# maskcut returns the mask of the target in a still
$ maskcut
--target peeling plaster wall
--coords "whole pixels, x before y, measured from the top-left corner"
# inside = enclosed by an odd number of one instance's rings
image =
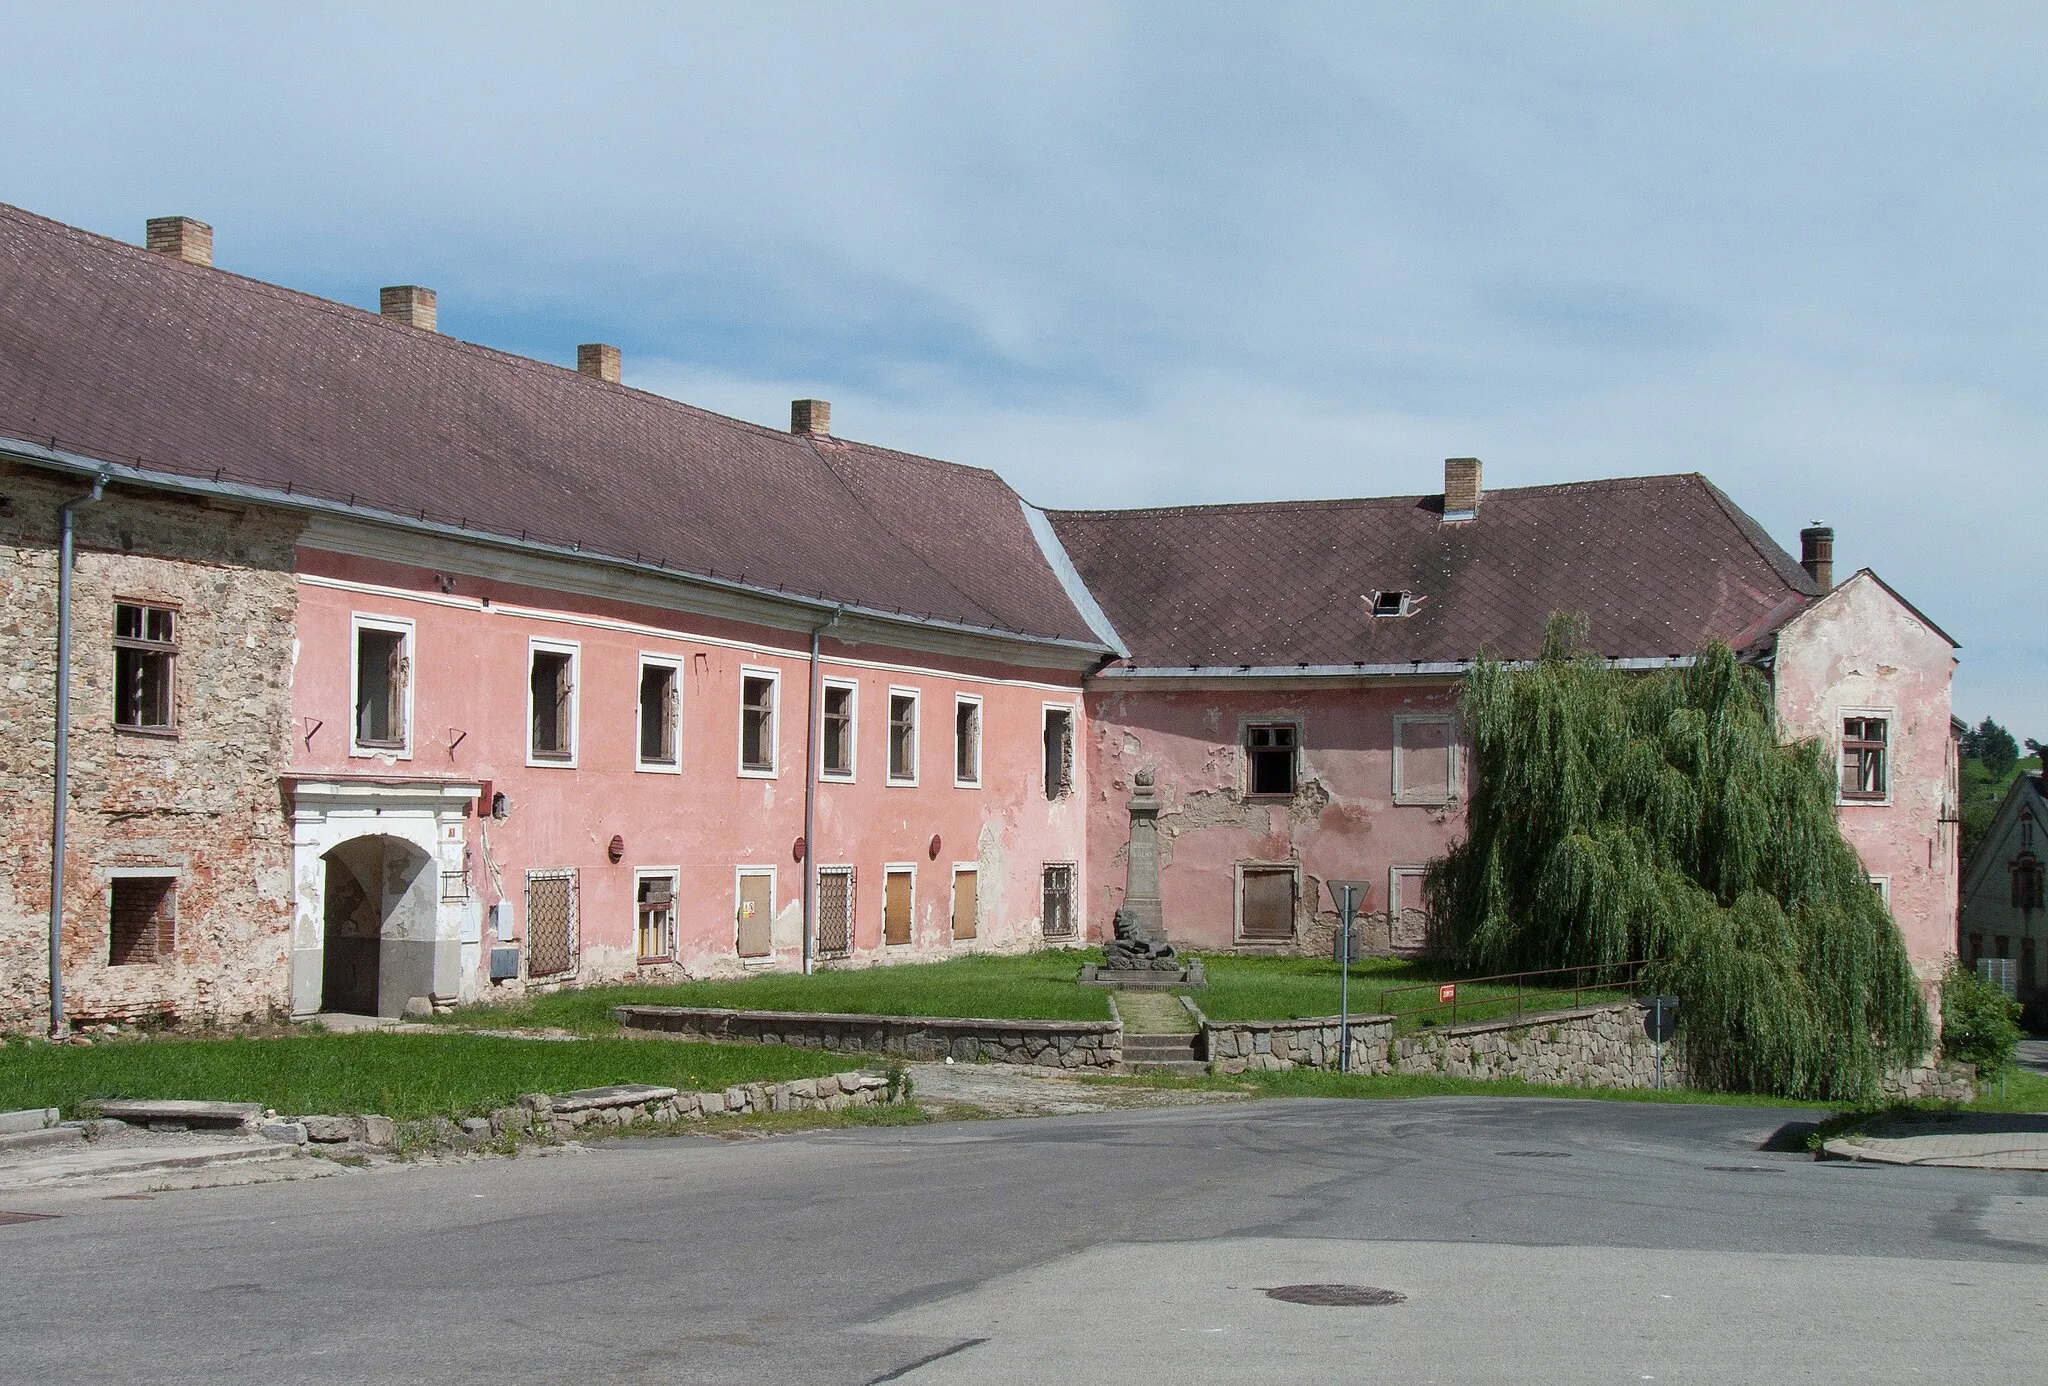
[[[738,974],[735,871],[742,866],[774,871],[770,967],[800,963],[803,872],[795,847],[803,832],[809,635],[310,549],[301,549],[301,644],[294,704],[304,735],[293,745],[293,772],[310,776],[436,778],[485,783],[510,800],[506,819],[472,818],[466,877],[480,908],[506,901],[508,938],[525,939],[525,872],[566,868],[576,870],[581,951],[576,974],[532,986]],[[854,955],[833,966],[930,959],[967,951],[1021,952],[1041,945],[1039,870],[1048,861],[1083,865],[1085,772],[1068,798],[1048,803],[1042,785],[1044,706],[1080,707],[1079,675],[834,640],[823,640],[824,677],[857,684],[854,780],[820,782],[812,858],[819,866],[854,866]],[[351,613],[413,622],[413,740],[409,757],[350,755]],[[528,639],[578,644],[576,767],[527,765]],[[637,769],[639,659],[643,653],[681,662],[680,774]],[[742,667],[779,673],[775,778],[738,773]],[[635,869],[677,871],[676,958],[643,966],[635,951]],[[919,691],[919,783],[886,783],[890,689]],[[914,942],[901,948],[882,945],[883,865],[915,865]],[[953,782],[954,693],[982,698],[982,778],[977,788]],[[956,860],[982,866],[980,937],[955,944],[950,935],[951,869]],[[464,978],[482,994],[516,994],[529,984]],[[616,834],[625,846],[614,864],[606,849]]]
[[[289,839],[277,779],[287,754],[295,590],[291,569],[297,521],[278,513],[109,489],[104,500],[77,510],[72,679],[71,783],[63,953],[67,1016],[78,1021],[163,1015],[234,1020],[286,1009],[292,896]],[[58,507],[84,490],[75,482],[0,464],[0,765],[0,1029],[47,1024],[47,930],[55,681]],[[176,736],[116,731],[113,724],[113,608],[117,597],[174,604],[177,608]],[[174,956],[156,964],[108,966],[109,872],[157,868],[177,875]]]
[[[1232,685],[1130,690],[1095,685],[1088,696],[1090,890],[1081,904],[1089,937],[1104,938],[1122,895],[1131,779],[1139,767],[1154,766],[1163,807],[1159,819],[1163,900],[1167,932],[1178,945],[1225,950],[1237,945],[1236,869],[1245,864],[1296,864],[1301,874],[1296,910],[1296,948],[1331,953],[1338,922],[1323,883],[1331,878],[1370,880],[1366,948],[1382,952],[1419,943],[1413,913],[1398,931],[1387,917],[1390,869],[1421,865],[1441,853],[1462,834],[1462,804],[1429,806],[1393,802],[1395,715],[1454,711],[1457,685],[1444,681],[1360,682],[1344,686]],[[1288,801],[1247,799],[1243,728],[1259,722],[1295,722],[1301,727],[1297,793]]]
[[[1865,712],[1889,718],[1889,802],[1844,802],[1837,812],[1843,831],[1873,876],[1888,877],[1891,908],[1919,974],[1931,990],[1954,943],[1958,885],[1957,836],[1952,785],[1955,768],[1951,721],[1952,646],[1865,572],[1858,572],[1789,623],[1779,634],[1774,670],[1777,710],[1788,738],[1818,738],[1839,756],[1843,717]]]

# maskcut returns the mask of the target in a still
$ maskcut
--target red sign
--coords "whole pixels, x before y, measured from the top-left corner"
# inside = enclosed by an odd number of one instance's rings
[[[1454,1002],[1456,995],[1456,983],[1446,983],[1439,986],[1439,1004],[1450,1004]]]

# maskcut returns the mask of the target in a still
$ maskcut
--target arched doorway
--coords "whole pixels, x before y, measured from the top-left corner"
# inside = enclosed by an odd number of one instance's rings
[[[346,840],[325,854],[322,980],[322,1010],[385,1016],[400,1016],[409,997],[432,994],[437,877],[428,856],[413,844],[392,836],[368,836]]]

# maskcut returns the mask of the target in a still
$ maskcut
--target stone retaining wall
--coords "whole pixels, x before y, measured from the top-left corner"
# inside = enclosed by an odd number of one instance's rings
[[[1203,1028],[1207,1055],[1216,1073],[1235,1074],[1253,1070],[1281,1070],[1299,1067],[1336,1069],[1340,1042],[1340,1023],[1337,1016],[1304,1020],[1213,1023],[1205,1022]],[[1350,1021],[1351,1045],[1350,1068],[1355,1073],[1386,1073],[1386,1060],[1393,1022],[1390,1016],[1351,1016]]]
[[[913,1060],[935,1061],[943,1059],[1112,1070],[1123,1062],[1123,1029],[1118,1021],[1040,1021],[737,1010],[718,1008],[623,1006],[613,1012],[622,1027],[705,1041],[779,1044],[822,1050],[877,1054]]]

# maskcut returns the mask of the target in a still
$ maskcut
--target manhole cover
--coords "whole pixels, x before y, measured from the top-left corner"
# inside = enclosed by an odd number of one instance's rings
[[[1498,1156],[1510,1158],[1570,1158],[1570,1152],[1532,1150],[1512,1150],[1508,1151],[1495,1152]]]
[[[1781,1167],[1740,1165],[1703,1166],[1707,1171],[1720,1172],[1775,1174],[1785,1172]]]
[[[0,1211],[0,1225],[22,1223],[53,1219],[59,1215]]]
[[[1376,1287],[1341,1284],[1298,1284],[1265,1289],[1264,1293],[1271,1299],[1307,1305],[1361,1307],[1394,1305],[1406,1302],[1406,1296],[1398,1292]]]

